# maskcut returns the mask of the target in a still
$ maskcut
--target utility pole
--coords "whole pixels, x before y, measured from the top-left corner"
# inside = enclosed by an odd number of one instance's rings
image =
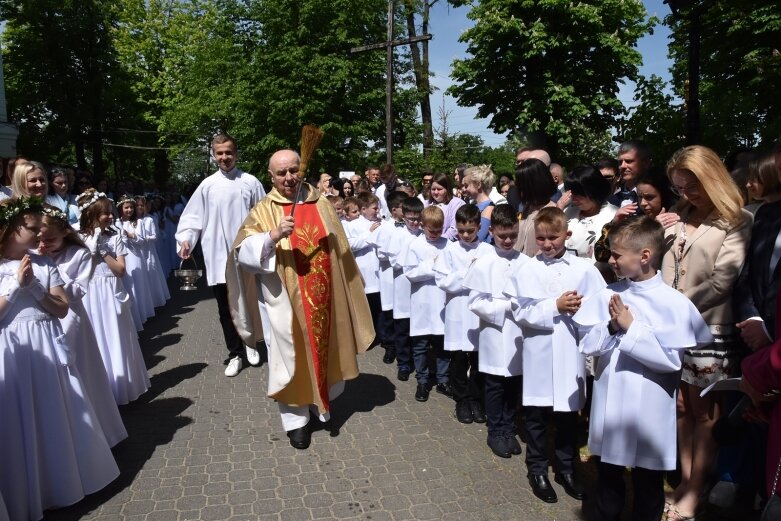
[[[387,36],[385,42],[351,48],[350,52],[354,53],[385,48],[386,52],[386,160],[387,164],[392,164],[393,158],[393,118],[392,103],[393,81],[393,48],[402,45],[408,45],[415,42],[431,40],[431,34],[424,34],[413,37],[393,40],[394,12],[394,0],[388,0],[387,27]]]

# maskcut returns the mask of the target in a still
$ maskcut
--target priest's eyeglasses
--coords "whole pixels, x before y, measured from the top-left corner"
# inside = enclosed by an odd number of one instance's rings
[[[299,166],[295,165],[297,166],[293,166],[283,169],[277,170],[273,173],[277,176],[284,176],[288,174],[289,173],[295,175],[297,175],[299,171]]]

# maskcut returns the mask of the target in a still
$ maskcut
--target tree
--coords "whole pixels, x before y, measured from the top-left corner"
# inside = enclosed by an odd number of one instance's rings
[[[651,149],[655,165],[664,165],[676,150],[683,146],[684,142],[683,130],[684,126],[683,106],[675,101],[674,97],[670,94],[665,92],[666,82],[656,75],[651,75],[650,79],[640,76],[636,84],[634,100],[638,104],[619,122],[616,140],[620,142],[631,139],[640,139],[646,142]]]
[[[701,36],[700,41],[700,86],[702,143],[724,153],[741,146],[750,147],[770,143],[781,134],[781,98],[777,92],[781,77],[781,7],[776,0],[748,0],[737,2],[710,0],[699,0],[689,3],[692,7],[700,10]],[[668,16],[665,21],[672,29],[670,55],[674,62],[672,73],[675,91],[684,99],[687,83],[689,25],[687,21],[688,10],[679,10],[679,16]]]
[[[7,22],[3,36],[6,86],[10,117],[19,123],[20,131],[18,147],[20,153],[39,158],[73,161],[83,168],[88,167],[88,157],[96,173],[102,174],[108,165],[104,157],[105,130],[131,125],[134,120],[135,98],[128,89],[127,77],[118,62],[111,35],[111,28],[116,22],[114,3],[106,0],[36,0],[26,1],[2,0],[0,4],[0,17]]]
[[[499,134],[507,131],[524,136],[537,133],[547,140],[548,147],[555,156],[574,157],[589,144],[590,137],[605,135],[625,109],[618,97],[619,82],[636,79],[641,56],[634,47],[639,38],[651,30],[654,20],[646,20],[646,12],[640,0],[591,0],[574,3],[569,0],[484,0],[472,6],[469,16],[476,24],[462,34],[461,41],[468,44],[468,58],[455,60],[451,76],[457,83],[448,90],[461,106],[477,106],[479,117],[490,117],[490,127]]]

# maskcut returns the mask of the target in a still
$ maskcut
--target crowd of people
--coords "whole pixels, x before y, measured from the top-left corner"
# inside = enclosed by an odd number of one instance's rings
[[[136,400],[150,385],[136,333],[169,297],[165,280],[172,268],[200,244],[209,285],[214,291],[227,350],[225,376],[234,378],[245,366],[261,364],[264,341],[268,362],[268,395],[278,403],[282,425],[293,448],[306,449],[311,443],[310,415],[327,422],[332,402],[358,373],[357,353],[377,345],[401,382],[415,378],[413,400],[426,403],[432,390],[454,399],[453,416],[461,424],[487,424],[487,451],[505,459],[524,454],[530,488],[542,502],[558,501],[547,471],[569,496],[582,501],[585,493],[576,469],[577,441],[584,426],[599,471],[595,491],[584,510],[590,520],[620,519],[626,500],[624,469],[631,469],[632,520],[695,520],[708,501],[723,505],[734,490],[776,502],[781,463],[781,409],[775,404],[781,387],[781,354],[778,289],[781,273],[781,139],[770,152],[749,151],[727,164],[706,146],[690,146],[677,151],[664,167],[652,164],[650,151],[640,140],[622,143],[616,156],[566,171],[542,149],[518,149],[515,172],[496,175],[489,166],[458,165],[452,173],[423,172],[420,187],[389,164],[343,179],[323,173],[304,182],[297,152],[281,149],[269,161],[270,190],[236,166],[237,146],[233,137],[218,134],[211,145],[217,169],[185,199],[132,195],[136,188],[123,183],[111,194],[88,186],[92,181],[71,171],[19,158],[9,168],[0,206],[0,458],[13,470],[0,473],[0,519],[40,519],[45,509],[68,505],[105,486],[119,474],[109,449],[127,436],[116,406]],[[741,393],[720,391],[717,383],[742,374]],[[665,475],[676,486],[665,494]]]

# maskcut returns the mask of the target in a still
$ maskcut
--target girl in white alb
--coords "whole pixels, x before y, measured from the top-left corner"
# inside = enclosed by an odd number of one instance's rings
[[[81,236],[92,254],[95,264],[94,272],[84,299],[84,305],[95,334],[116,402],[120,405],[133,401],[149,388],[150,384],[131,314],[131,300],[120,278],[125,274],[125,259],[127,252],[122,238],[111,226],[113,218],[111,201],[103,194],[91,189],[81,194],[78,200],[81,211]]]
[[[46,258],[28,252],[37,245],[41,222],[41,199],[21,197],[0,203],[0,419],[0,489],[10,520],[40,520],[45,509],[70,505],[103,488],[120,474],[91,405],[84,394],[77,368],[72,364],[59,320],[67,314],[68,306],[62,282],[56,267]]]
[[[117,208],[120,216],[114,225],[120,230],[124,240],[127,251],[125,262],[126,268],[123,282],[132,299],[134,310],[133,317],[138,331],[143,329],[143,323],[154,315],[154,304],[152,299],[150,279],[144,254],[144,246],[146,239],[142,223],[137,217],[135,200],[127,196],[123,196],[117,204]]]
[[[157,252],[158,232],[158,228],[154,220],[151,216],[146,214],[147,205],[145,197],[136,196],[136,214],[145,239],[141,246],[148,273],[152,300],[154,307],[161,307],[170,299],[170,295],[167,285],[166,276],[161,265]]]
[[[39,250],[41,254],[48,255],[57,266],[70,307],[67,316],[61,320],[67,343],[75,350],[74,358],[81,377],[85,392],[92,404],[104,434],[110,446],[114,446],[128,436],[113,396],[96,338],[82,301],[88,289],[93,267],[92,255],[78,235],[70,226],[64,213],[52,207],[44,208]]]

